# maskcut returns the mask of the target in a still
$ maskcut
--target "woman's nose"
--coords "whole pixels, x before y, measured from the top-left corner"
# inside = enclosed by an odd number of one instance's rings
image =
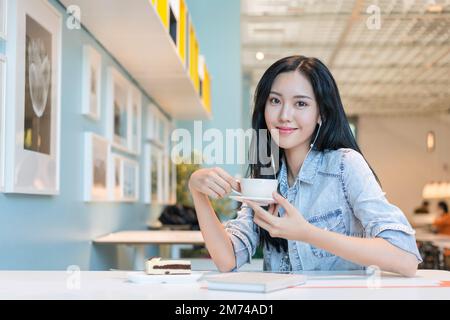
[[[281,121],[287,121],[291,119],[291,111],[289,105],[285,104],[281,109],[280,112],[279,117]]]

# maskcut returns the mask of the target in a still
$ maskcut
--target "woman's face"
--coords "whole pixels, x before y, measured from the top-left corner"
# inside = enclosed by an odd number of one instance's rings
[[[309,81],[304,75],[297,71],[280,73],[275,79],[265,107],[265,120],[272,137],[279,147],[287,150],[305,145],[309,145],[312,135],[319,120],[319,109],[314,94],[313,89]]]

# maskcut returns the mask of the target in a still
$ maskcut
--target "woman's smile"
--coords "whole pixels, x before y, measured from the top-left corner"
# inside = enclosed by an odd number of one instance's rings
[[[289,135],[294,132],[294,131],[298,129],[297,128],[282,126],[277,126],[276,129],[278,129],[280,135]]]

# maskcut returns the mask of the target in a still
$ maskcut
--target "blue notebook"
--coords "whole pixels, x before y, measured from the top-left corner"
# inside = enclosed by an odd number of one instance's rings
[[[204,278],[207,284],[208,289],[214,290],[242,291],[247,292],[258,292],[265,293],[283,289],[294,286],[300,285],[306,283],[306,276],[297,274],[276,273],[256,272],[233,272],[229,273],[225,273],[212,276],[208,276]]]

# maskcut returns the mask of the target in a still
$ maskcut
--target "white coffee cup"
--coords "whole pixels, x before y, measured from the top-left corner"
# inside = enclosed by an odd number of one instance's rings
[[[278,181],[277,179],[262,179],[244,178],[240,180],[241,191],[240,195],[244,197],[265,198],[273,198],[272,193],[275,191],[277,191]]]

